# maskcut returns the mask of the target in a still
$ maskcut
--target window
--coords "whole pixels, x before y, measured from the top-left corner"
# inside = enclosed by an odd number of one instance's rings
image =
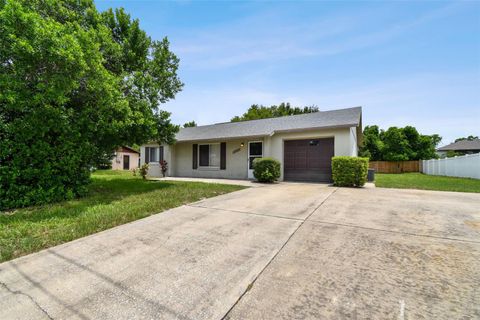
[[[220,166],[220,144],[216,143],[217,144],[205,144],[199,145],[199,166],[202,167],[210,167],[219,168]]]
[[[158,148],[152,147],[150,149],[150,157],[149,162],[157,162],[158,160],[157,155],[158,157]]]
[[[161,147],[145,147],[145,163],[154,162],[159,162],[163,160],[164,158],[164,150],[163,146],[159,146]]]

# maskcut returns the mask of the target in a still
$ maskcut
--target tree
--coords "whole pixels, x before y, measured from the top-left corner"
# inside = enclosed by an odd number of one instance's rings
[[[466,140],[471,141],[479,139],[479,137],[477,136],[469,135],[468,137],[464,137],[458,138],[454,141],[456,142]]]
[[[170,116],[171,115],[169,112],[161,110],[161,111],[155,114],[156,126],[157,130],[153,137],[155,141],[159,144],[166,144],[171,145],[175,143],[175,135],[179,130],[179,126],[171,123]]]
[[[273,105],[269,107],[264,106],[255,104],[250,106],[250,108],[241,116],[236,116],[231,119],[231,122],[236,122],[250,120],[269,118],[278,117],[308,113],[318,112],[319,111],[318,107],[313,106],[297,107],[291,107],[290,103],[281,103],[279,106]]]
[[[184,128],[191,127],[196,127],[197,125],[195,121],[189,121],[191,122],[186,122],[183,126]]]
[[[172,141],[172,133],[179,128],[169,123],[169,114],[159,109],[160,104],[174,98],[183,85],[177,76],[179,59],[169,50],[169,40],[153,41],[123,9],[99,13],[91,0],[47,0],[41,1],[19,0],[0,0],[0,209],[37,204],[72,198],[86,193],[91,168],[104,156],[122,145],[140,144],[150,139],[166,134],[165,140]]]
[[[378,161],[382,159],[383,142],[380,138],[380,131],[378,126],[374,125],[375,126],[366,126],[363,133],[363,146],[360,151],[360,156],[364,157],[368,157],[372,161]]]
[[[437,157],[435,150],[436,146],[440,143],[441,138],[438,134],[430,135],[423,135],[418,132],[416,128],[409,126],[403,128],[391,127],[386,130],[380,130],[378,126],[366,126],[364,130],[363,144],[360,150],[360,155],[368,157],[373,161],[397,161],[410,160],[431,159]]]
[[[382,151],[382,160],[389,161],[399,161],[410,160],[411,150],[407,138],[405,134],[401,128],[391,127],[387,130],[382,132],[380,136],[384,144]]]

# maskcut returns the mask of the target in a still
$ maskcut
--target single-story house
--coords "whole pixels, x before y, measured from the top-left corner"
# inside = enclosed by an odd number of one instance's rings
[[[117,149],[111,161],[113,170],[130,170],[138,168],[139,164],[140,154],[139,152],[131,148],[126,146],[122,146]]]
[[[463,154],[469,154],[480,153],[480,139],[475,139],[473,140],[461,140],[442,147],[437,149],[437,154],[441,157],[445,157],[449,151],[456,152]]]
[[[167,175],[179,177],[246,179],[253,179],[252,161],[256,158],[269,156],[281,162],[281,180],[300,181],[331,181],[331,157],[336,156],[357,156],[362,137],[362,107],[351,108],[282,117],[236,122],[221,123],[210,125],[183,128],[177,133],[175,145],[160,145],[152,143],[141,146],[141,164],[149,163],[149,176],[162,177],[159,162],[165,160],[168,164]]]

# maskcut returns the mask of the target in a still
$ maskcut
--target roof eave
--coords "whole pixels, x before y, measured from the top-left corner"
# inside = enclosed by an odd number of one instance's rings
[[[458,152],[465,151],[473,151],[480,150],[480,148],[440,148],[435,151],[460,151]]]
[[[270,135],[268,134],[264,134],[260,135],[254,135],[242,136],[216,137],[210,138],[190,139],[183,140],[181,139],[177,139],[175,143],[195,142],[199,142],[206,141],[204,142],[210,141],[214,142],[215,141],[236,140],[241,139],[245,139],[262,138]]]
[[[275,130],[271,135],[278,133],[295,132],[307,131],[318,130],[339,129],[345,128],[358,127],[359,125],[358,123],[354,123],[352,124],[337,125],[327,126],[315,127],[299,128],[280,130]]]

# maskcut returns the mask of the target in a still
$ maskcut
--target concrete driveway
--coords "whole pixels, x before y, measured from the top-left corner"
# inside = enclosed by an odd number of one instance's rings
[[[9,262],[0,265],[0,319],[316,319],[320,318],[387,319],[471,319],[480,317],[480,194],[472,194],[386,189],[339,189],[319,184],[301,184],[285,183],[264,187],[247,189],[178,208]]]

